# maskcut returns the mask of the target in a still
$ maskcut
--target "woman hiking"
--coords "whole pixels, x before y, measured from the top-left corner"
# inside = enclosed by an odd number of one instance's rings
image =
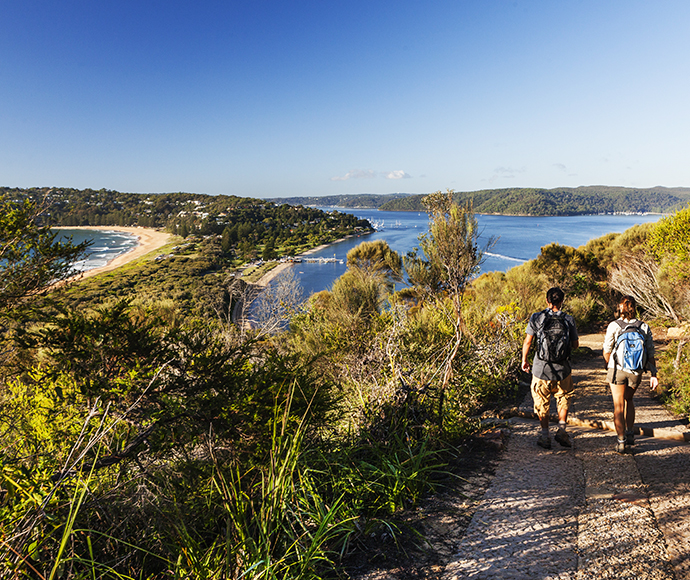
[[[658,387],[657,371],[652,333],[649,325],[636,318],[637,307],[635,299],[631,296],[623,296],[618,303],[617,319],[611,322],[607,329],[603,346],[603,354],[608,366],[607,379],[610,386],[614,408],[614,423],[617,435],[616,452],[623,453],[631,451],[634,444],[634,434],[635,408],[633,400],[634,393],[641,382],[643,373],[648,369],[651,373],[650,386],[653,391]]]

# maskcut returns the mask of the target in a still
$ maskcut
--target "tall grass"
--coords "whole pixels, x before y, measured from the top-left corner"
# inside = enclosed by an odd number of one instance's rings
[[[321,578],[322,570],[332,568],[333,558],[331,547],[337,538],[341,542],[352,531],[351,518],[341,496],[329,502],[322,497],[312,471],[301,463],[305,434],[305,421],[301,423],[295,433],[286,432],[287,412],[282,420],[274,422],[271,451],[266,466],[243,471],[237,465],[227,472],[214,460],[216,466],[213,482],[223,503],[225,523],[225,532],[204,555],[203,566],[199,567],[199,559],[190,557],[189,544],[184,549],[185,558],[179,561],[179,571],[190,572],[196,578],[302,579]],[[215,560],[215,570],[223,569],[223,573],[207,575],[209,559]]]

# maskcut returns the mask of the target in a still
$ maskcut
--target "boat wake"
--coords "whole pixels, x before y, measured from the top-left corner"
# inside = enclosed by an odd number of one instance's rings
[[[517,258],[500,254],[498,254],[490,252],[484,252],[485,255],[488,256],[495,258],[522,263],[526,262],[527,260],[525,259]]]

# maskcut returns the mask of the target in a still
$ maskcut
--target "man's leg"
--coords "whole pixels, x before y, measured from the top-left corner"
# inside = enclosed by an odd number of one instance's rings
[[[547,414],[546,416],[540,417],[539,418],[542,430],[548,432],[549,424],[549,417]]]
[[[567,426],[567,419],[570,401],[573,395],[574,389],[571,373],[569,376],[558,382],[555,394],[557,403],[559,422],[559,428],[555,436],[556,441],[564,447],[572,447],[571,439],[566,430]]]
[[[551,449],[551,442],[549,434],[549,409],[551,393],[549,382],[532,376],[531,390],[534,406],[534,411],[539,419],[541,427],[541,434],[538,438],[537,445],[545,449]]]

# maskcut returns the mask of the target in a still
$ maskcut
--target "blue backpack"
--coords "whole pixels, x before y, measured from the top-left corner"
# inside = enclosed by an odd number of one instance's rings
[[[616,320],[621,329],[616,341],[616,346],[614,352],[614,361],[624,370],[628,372],[642,373],[645,369],[647,361],[645,345],[645,335],[641,329],[642,322],[628,323],[620,319]]]

